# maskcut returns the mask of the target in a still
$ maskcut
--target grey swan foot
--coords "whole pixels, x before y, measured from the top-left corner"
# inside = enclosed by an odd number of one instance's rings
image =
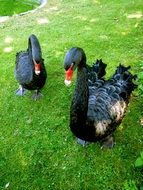
[[[83,146],[87,146],[86,145],[90,144],[90,142],[83,140],[79,138],[77,138],[77,143],[78,143]]]
[[[21,86],[16,90],[16,94],[17,96],[21,96],[25,95],[27,90]]]
[[[112,135],[111,135],[107,136],[107,137],[103,139],[102,143],[103,143],[101,147],[101,149],[106,148],[113,148],[115,144],[114,139]]]
[[[43,96],[39,90],[36,90],[32,97],[32,99],[36,101],[37,100],[38,100]]]

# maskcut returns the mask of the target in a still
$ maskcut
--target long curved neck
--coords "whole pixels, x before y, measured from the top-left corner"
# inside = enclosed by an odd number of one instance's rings
[[[84,130],[85,128],[87,116],[88,104],[89,91],[88,88],[88,80],[87,69],[84,67],[80,68],[79,66],[77,73],[77,80],[75,89],[71,106],[70,123],[71,130],[75,133],[77,133],[76,136],[78,136],[81,134],[81,130]],[[78,134],[79,132],[79,135]]]
[[[42,58],[42,54],[40,45],[38,40],[36,36],[35,35],[31,35],[29,38],[28,47],[28,51],[30,55],[31,58],[37,62],[41,62],[40,61]]]

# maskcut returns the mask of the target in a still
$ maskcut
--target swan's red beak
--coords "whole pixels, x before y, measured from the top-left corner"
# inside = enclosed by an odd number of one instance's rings
[[[34,61],[33,59],[35,70],[35,74],[38,75],[39,75],[41,71],[41,67],[40,63],[36,63],[35,59]]]
[[[69,86],[71,83],[72,78],[73,74],[73,70],[72,65],[66,72],[65,81],[64,82],[66,86]]]

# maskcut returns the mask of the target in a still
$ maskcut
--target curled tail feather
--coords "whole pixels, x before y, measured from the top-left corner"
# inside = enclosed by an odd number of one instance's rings
[[[101,58],[100,60],[97,59],[96,63],[93,64],[92,68],[94,72],[96,72],[98,78],[102,78],[106,73],[106,69],[105,71],[107,64],[103,63]]]
[[[125,66],[120,64],[117,68],[114,75],[113,75],[111,80],[113,80],[113,83],[120,87],[122,90],[122,94],[125,94],[124,92],[126,92],[126,97],[125,95],[124,98],[125,100],[137,86],[134,82],[136,80],[137,76],[138,75],[134,75],[129,72],[130,67],[131,68],[130,66],[126,67]]]
[[[88,71],[88,78],[90,82],[88,82],[92,84],[94,83],[98,80],[101,80],[99,79],[103,80],[104,75],[106,74],[106,70],[105,69],[107,65],[101,61],[103,60],[101,58],[100,60],[96,59],[98,60],[94,63],[93,64],[90,68],[90,66],[87,67]]]

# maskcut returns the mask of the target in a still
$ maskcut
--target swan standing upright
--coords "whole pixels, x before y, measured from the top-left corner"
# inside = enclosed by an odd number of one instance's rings
[[[25,89],[30,90],[36,90],[35,94],[33,95],[33,99],[35,100],[39,98],[41,95],[40,91],[41,89],[45,84],[47,76],[47,73],[44,64],[44,59],[42,58],[42,54],[40,45],[38,40],[36,36],[32,34],[29,38],[27,51],[22,51],[16,54],[16,61],[15,76],[17,80],[20,85],[20,88],[16,91],[16,95],[21,95],[21,96],[25,94]]]
[[[78,142],[83,145],[84,145],[88,142],[104,141],[103,146],[112,148],[114,144],[112,134],[121,122],[126,110],[129,100],[130,96],[132,92],[136,86],[133,82],[134,79],[136,79],[136,75],[133,75],[128,71],[130,67],[126,67],[122,65],[119,65],[116,70],[114,75],[110,79],[105,81],[103,78],[106,72],[105,71],[106,66],[101,60],[97,60],[96,64],[91,67],[86,64],[86,57],[85,53],[82,49],[78,47],[74,47],[69,50],[65,56],[64,63],[64,68],[66,71],[66,75],[65,84],[68,85],[71,83],[71,79],[74,71],[77,67],[77,77],[76,84],[74,92],[70,109],[70,128],[74,135],[78,138]]]

